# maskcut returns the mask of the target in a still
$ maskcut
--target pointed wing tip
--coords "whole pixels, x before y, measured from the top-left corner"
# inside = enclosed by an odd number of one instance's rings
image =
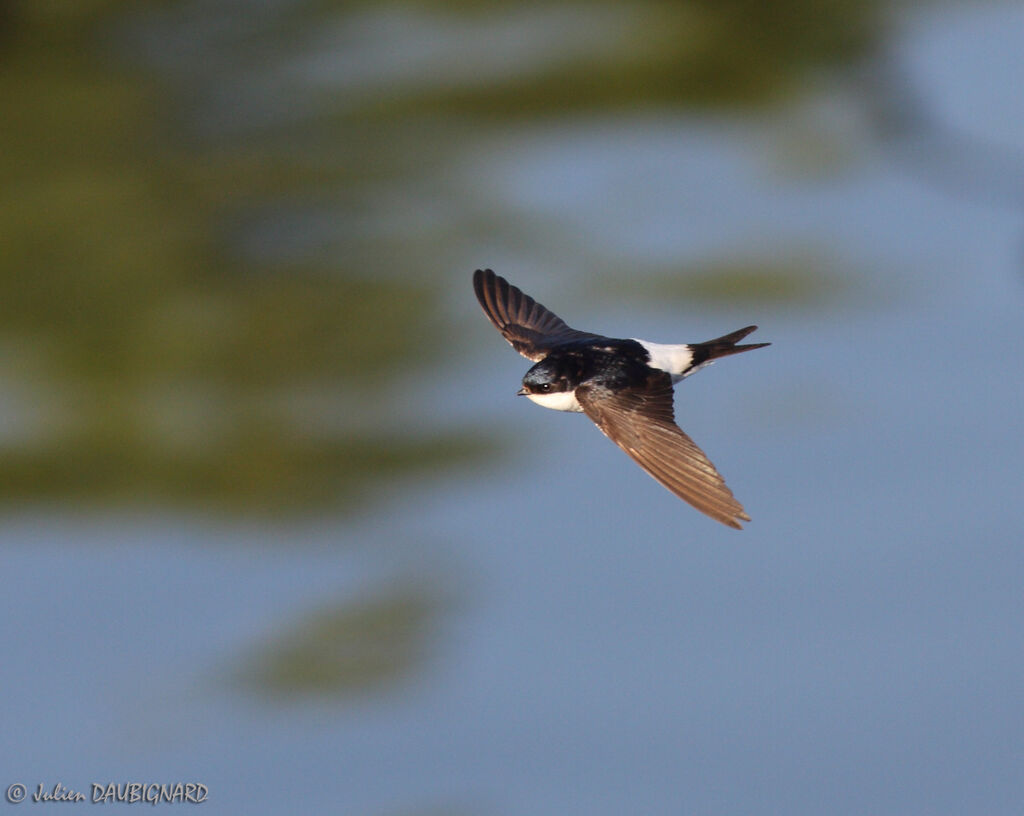
[[[714,520],[718,521],[724,525],[736,530],[743,530],[744,528],[739,522],[750,522],[751,518],[742,510],[739,511],[732,515],[721,515],[709,513],[707,510],[702,510]]]
[[[505,312],[510,307],[507,301],[510,296],[523,296],[520,290],[513,286],[506,280],[489,268],[476,269],[472,277],[473,287],[479,302],[489,314],[493,313],[504,321],[508,316]]]
[[[472,280],[474,288],[478,295],[482,292],[488,281],[495,276],[494,272],[488,268],[476,269],[472,276]]]
[[[472,279],[474,288],[478,293],[481,292],[496,279],[501,279],[489,268],[478,268],[473,272]]]

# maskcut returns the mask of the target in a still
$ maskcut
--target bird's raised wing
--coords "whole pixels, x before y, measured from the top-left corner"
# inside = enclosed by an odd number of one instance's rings
[[[713,519],[736,529],[741,529],[740,521],[750,520],[714,466],[699,447],[675,424],[673,410],[673,392],[670,378],[667,374],[659,372],[651,375],[644,386],[615,391],[596,385],[580,385],[575,393],[586,414],[594,421],[603,433],[620,447],[650,475],[673,493]]]
[[[601,336],[572,329],[556,315],[490,270],[476,270],[473,277],[474,291],[479,302],[490,320],[517,352],[533,362],[541,360],[554,348],[566,342],[576,340],[597,339]]]

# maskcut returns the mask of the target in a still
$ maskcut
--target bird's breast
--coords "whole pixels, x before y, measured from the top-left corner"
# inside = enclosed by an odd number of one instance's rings
[[[544,394],[527,394],[528,399],[541,406],[553,410],[575,412],[581,412],[584,410],[576,398],[574,390],[569,391]]]

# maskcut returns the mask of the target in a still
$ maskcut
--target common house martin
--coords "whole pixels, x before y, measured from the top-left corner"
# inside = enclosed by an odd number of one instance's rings
[[[674,422],[672,386],[718,358],[770,345],[766,343],[736,345],[758,327],[752,325],[703,343],[660,344],[638,339],[616,339],[573,329],[557,316],[490,269],[478,270],[473,275],[474,292],[488,318],[516,351],[536,364],[525,374],[519,393],[537,404],[555,410],[585,413],[599,429],[657,481],[701,512],[730,527],[741,529],[740,521],[751,520],[706,455]]]

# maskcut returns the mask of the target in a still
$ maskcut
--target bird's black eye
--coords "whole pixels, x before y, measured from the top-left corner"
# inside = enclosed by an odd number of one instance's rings
[[[549,392],[551,389],[551,384],[549,383],[544,383],[540,385],[540,390],[545,393]]]

